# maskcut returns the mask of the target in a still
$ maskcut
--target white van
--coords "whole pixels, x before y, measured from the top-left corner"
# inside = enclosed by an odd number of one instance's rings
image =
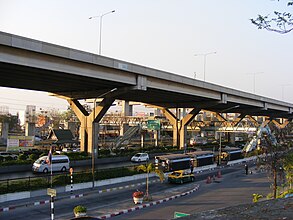
[[[51,172],[51,166],[52,168],[52,172],[56,171],[60,171],[64,172],[70,169],[70,164],[69,166],[70,161],[67,155],[53,155],[52,158],[52,165],[47,163],[48,156],[45,156],[41,157],[35,161],[32,167],[32,171],[35,172],[41,172],[46,173]]]

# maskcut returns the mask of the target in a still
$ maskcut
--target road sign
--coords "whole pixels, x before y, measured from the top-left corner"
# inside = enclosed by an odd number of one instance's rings
[[[69,171],[72,176],[73,170],[73,168],[70,168]]]
[[[174,212],[174,218],[178,218],[186,216],[187,216],[191,215],[189,214],[178,212]]]
[[[52,197],[56,196],[56,189],[47,188],[47,195],[50,195]]]
[[[160,130],[160,121],[158,120],[148,120],[147,122],[147,126],[148,130]]]

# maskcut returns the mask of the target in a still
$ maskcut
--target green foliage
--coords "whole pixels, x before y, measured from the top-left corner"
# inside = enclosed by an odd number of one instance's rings
[[[289,189],[285,191],[279,195],[278,196],[277,198],[286,198],[284,197],[288,194],[293,194],[293,189]]]
[[[12,157],[8,156],[9,157],[5,157],[5,161],[13,161],[14,159]]]
[[[77,206],[75,206],[73,210],[73,211],[75,214],[78,213],[86,213],[87,212],[87,208],[85,206],[79,205]]]
[[[29,178],[22,180],[14,180],[10,181],[0,182],[0,194],[10,193],[24,191],[37,190],[35,189],[47,188],[49,185],[49,178],[40,177],[40,178],[29,179]]]
[[[88,159],[91,157],[87,154],[89,153],[83,152],[62,152],[61,155],[67,155],[69,157],[70,161],[75,161],[73,160],[77,161],[80,160]]]
[[[28,160],[12,160],[8,161],[4,161],[0,163],[0,166],[6,166],[17,165],[21,165],[32,164],[32,161]]]
[[[160,179],[161,182],[165,181],[164,180],[164,173],[160,170],[155,168],[155,166],[151,163],[147,163],[149,164],[144,164],[140,165],[136,168],[138,172],[139,171],[142,171],[146,173],[156,173]]]
[[[34,154],[30,154],[29,156],[29,160],[34,161],[38,159],[40,157],[38,155]]]
[[[99,155],[102,155],[100,156],[105,155],[110,155],[110,150],[108,149],[99,149],[99,152],[98,150]]]
[[[253,201],[254,203],[258,202],[260,198],[263,198],[263,196],[259,194],[253,194]]]
[[[27,155],[23,154],[21,154],[18,156],[18,160],[20,160],[18,161],[25,160],[27,159]]]
[[[39,157],[46,156],[49,154],[47,153],[43,153],[39,155]]]

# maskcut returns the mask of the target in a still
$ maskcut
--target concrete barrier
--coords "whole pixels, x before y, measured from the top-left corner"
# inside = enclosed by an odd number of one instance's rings
[[[24,192],[10,193],[2,195],[0,195],[0,202],[6,202],[16,200],[28,198],[30,198],[30,192],[28,191],[26,191]]]

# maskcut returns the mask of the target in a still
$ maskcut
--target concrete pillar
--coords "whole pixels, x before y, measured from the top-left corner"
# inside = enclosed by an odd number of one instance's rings
[[[187,114],[186,115],[186,111],[184,117],[181,119],[180,124],[180,149],[184,149],[187,144],[186,139],[187,130],[187,126],[195,117],[200,111],[200,109],[194,108]]]
[[[193,109],[185,116],[180,120],[169,110],[167,109],[162,109],[162,111],[163,113],[173,126],[173,146],[179,146],[180,149],[184,149],[184,147],[186,143],[186,137],[187,125],[193,120],[195,116],[199,113],[200,109]],[[179,115],[179,111],[177,111],[177,115]]]
[[[141,132],[141,148],[145,147],[144,146],[144,143],[145,133],[143,132]]]
[[[120,128],[120,136],[123,136],[125,133],[129,128],[129,124],[127,123],[122,123],[121,127]]]
[[[9,128],[9,124],[7,123],[0,123],[1,127],[1,137],[6,140],[7,140],[8,136]]]
[[[25,125],[25,136],[35,136],[35,123],[26,122]]]
[[[162,112],[165,116],[170,122],[172,124],[173,130],[173,146],[178,146],[177,142],[178,138],[178,122],[177,118],[169,109],[163,108],[162,107]]]
[[[96,149],[98,137],[98,126],[93,125],[97,123],[98,123],[107,111],[111,106],[115,99],[112,97],[108,97],[110,98],[104,98],[100,104],[94,108],[90,115],[85,109],[79,102],[78,100],[74,99],[69,99],[67,100],[70,105],[72,110],[73,110],[80,121],[81,122],[80,131],[80,143],[81,151],[85,151],[86,152],[91,153],[93,149]]]
[[[234,147],[235,143],[235,133],[231,132],[229,134],[229,143],[233,145]]]
[[[131,105],[129,105],[129,101],[122,101],[122,116],[132,116],[133,114],[133,106]],[[129,124],[127,123],[123,123],[120,128],[120,136],[123,136],[125,132],[129,129]]]
[[[160,138],[160,130],[155,130],[154,132],[155,146],[157,147],[158,146],[158,142]]]

